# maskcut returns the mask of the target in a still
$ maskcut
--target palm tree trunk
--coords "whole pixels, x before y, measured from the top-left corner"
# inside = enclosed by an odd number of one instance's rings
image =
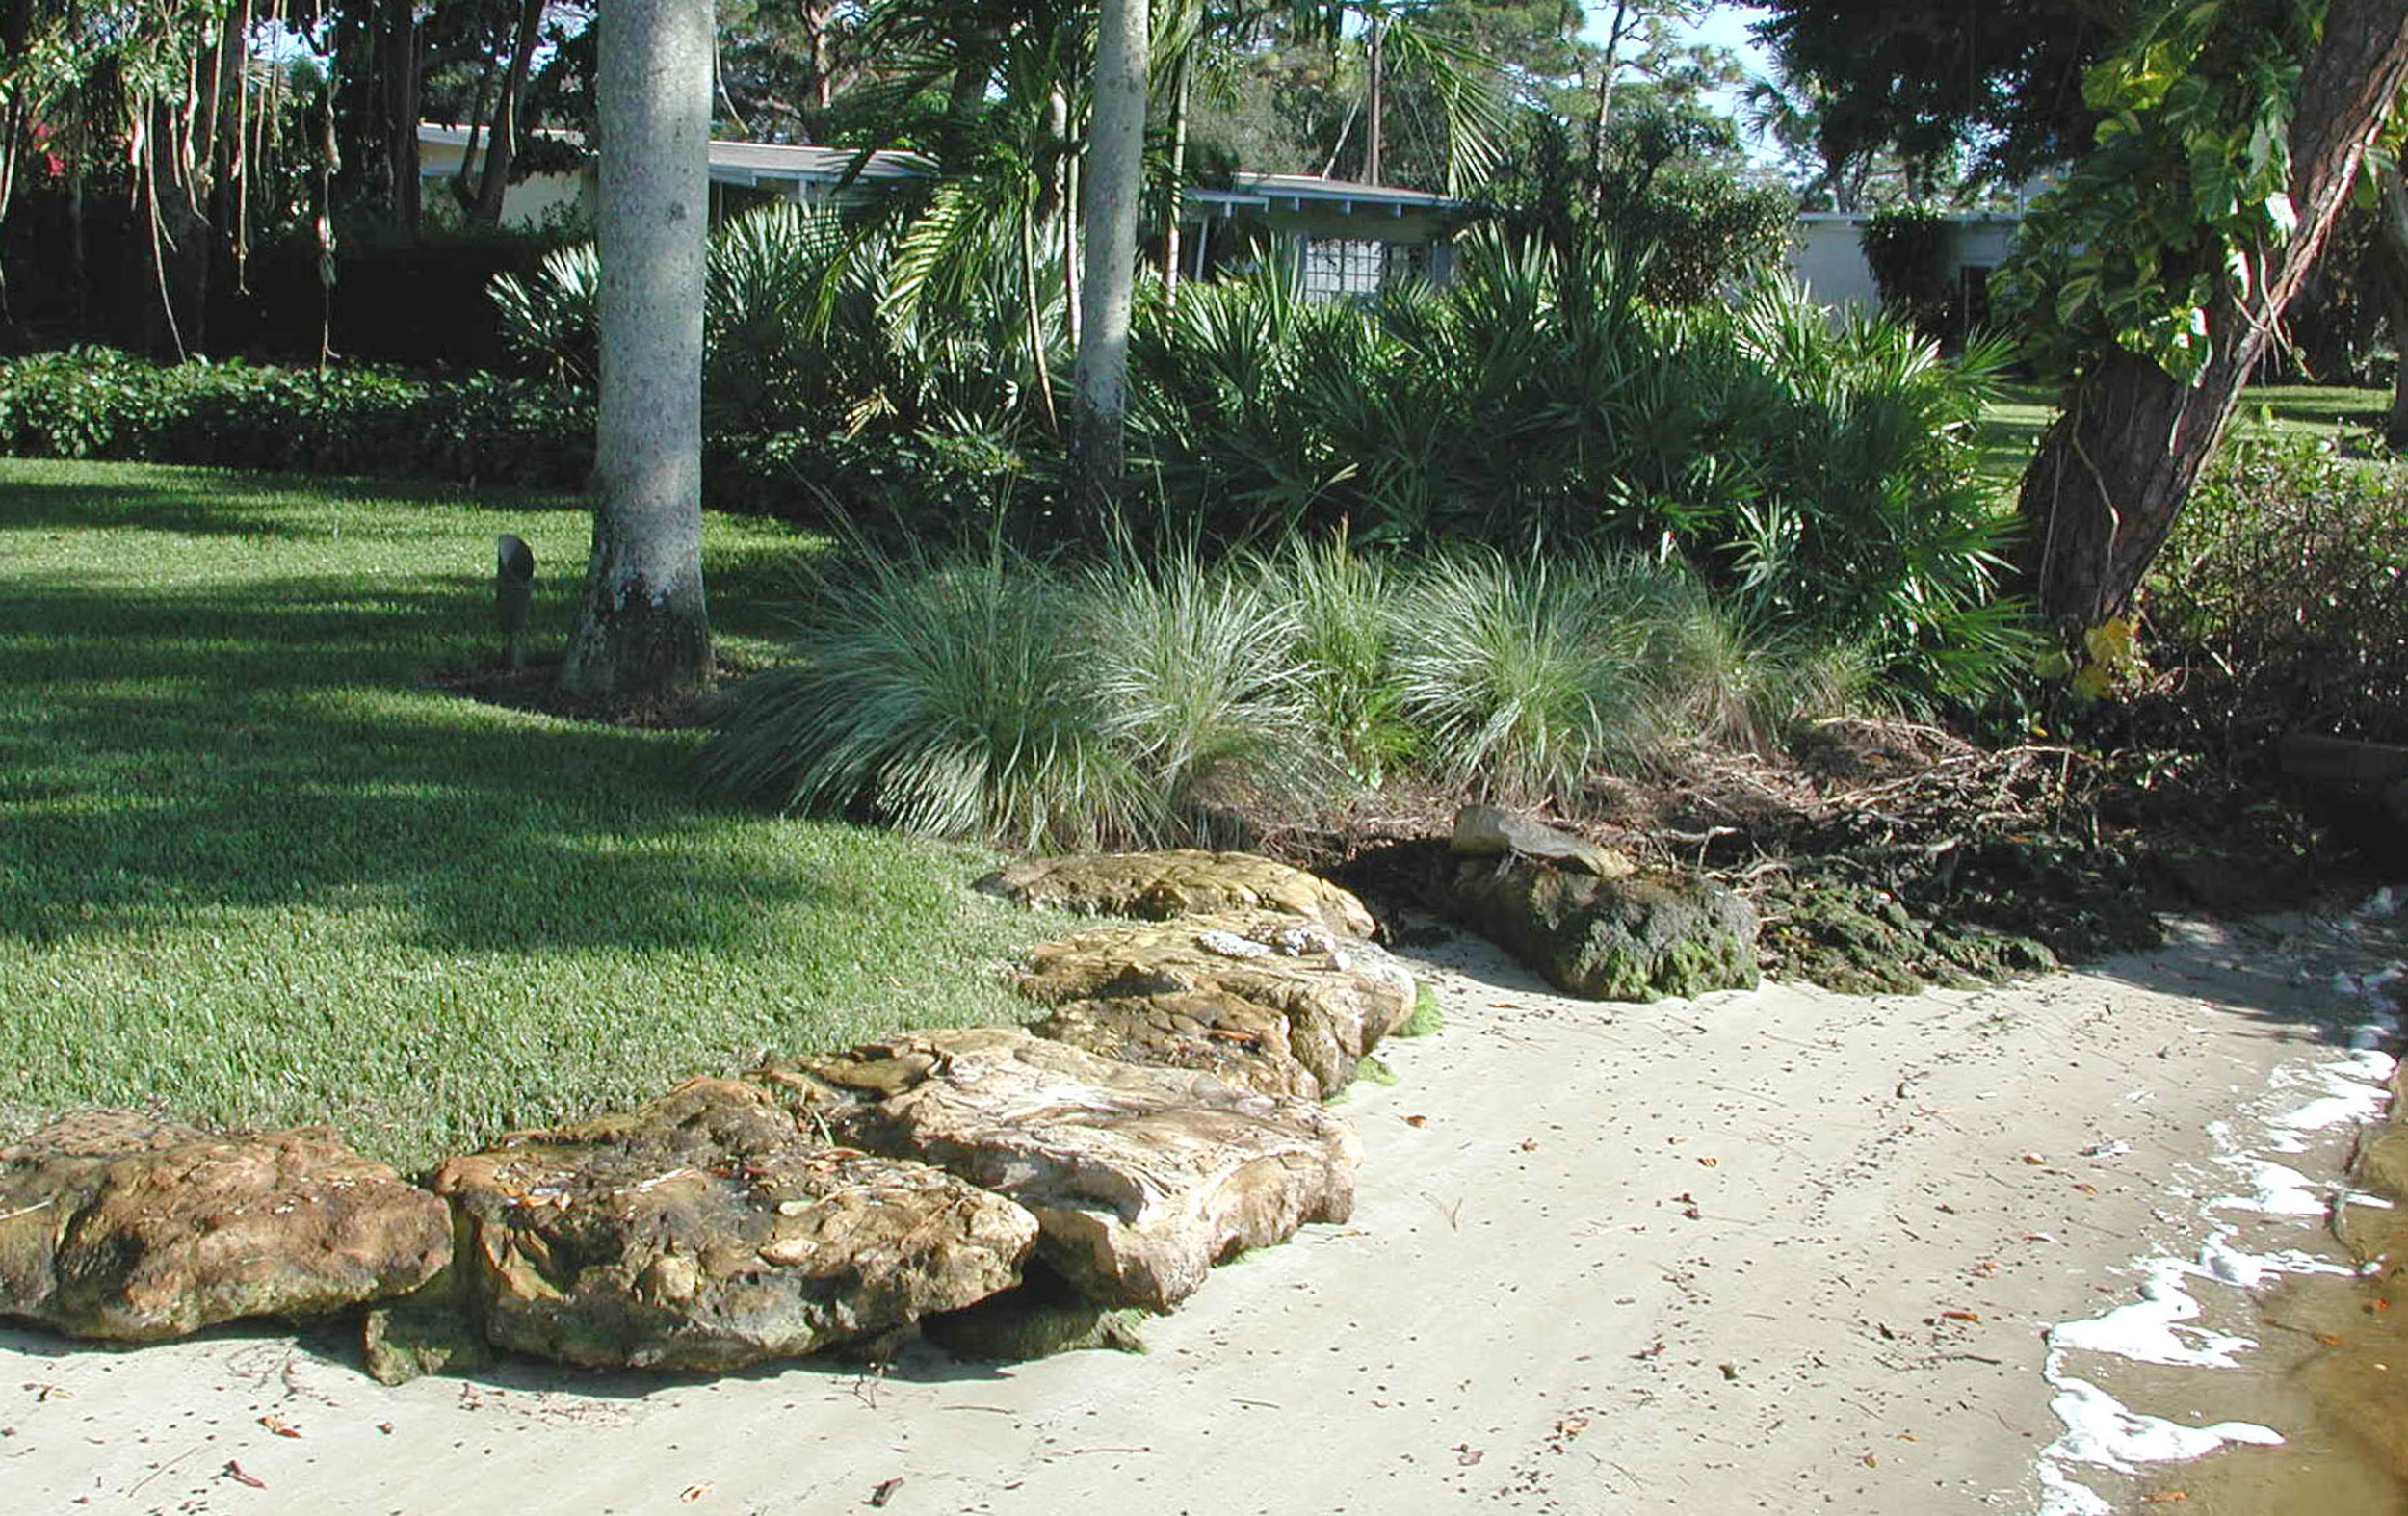
[[[1083,505],[1093,520],[1105,520],[1117,506],[1122,475],[1128,339],[1136,272],[1138,214],[1143,180],[1142,153],[1147,104],[1148,12],[1146,0],[1104,0],[1094,72],[1085,183],[1085,262],[1073,410],[1075,470]]]
[[[1191,38],[1188,47],[1181,52],[1175,66],[1173,91],[1169,111],[1170,148],[1168,202],[1165,220],[1165,234],[1162,267],[1165,303],[1175,310],[1181,274],[1181,231],[1184,196],[1191,55],[1196,42]]]
[[[601,374],[593,539],[580,618],[560,677],[564,689],[617,708],[674,699],[708,684],[712,656],[700,558],[701,378],[713,10],[710,0],[615,0],[600,13],[597,91],[602,141],[599,211]]]

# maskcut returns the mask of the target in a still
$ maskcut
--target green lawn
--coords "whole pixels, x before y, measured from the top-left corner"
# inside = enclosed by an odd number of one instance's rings
[[[2388,414],[2392,396],[2386,389],[2294,385],[2290,386],[2254,386],[2244,391],[2235,430],[2329,433],[2343,429],[2363,431],[2381,427]],[[2055,416],[2055,394],[2042,385],[2014,383],[2002,386],[2001,397],[1984,411],[1981,474],[2002,491],[2011,495],[2040,436]]]
[[[1013,1017],[998,970],[1013,950],[1058,926],[968,891],[987,855],[844,825],[765,817],[697,802],[687,771],[696,736],[565,722],[447,694],[434,676],[493,655],[489,589],[494,534],[517,530],[537,554],[537,646],[563,640],[586,550],[589,518],[557,499],[162,468],[0,460],[0,1131],[74,1103],[147,1104],[185,1117],[237,1125],[330,1120],[373,1153],[411,1165],[507,1130],[645,1097],[679,1078],[897,1028]],[[715,518],[706,532],[707,575],[724,647],[760,657],[773,644],[777,605],[811,540],[770,523]]]

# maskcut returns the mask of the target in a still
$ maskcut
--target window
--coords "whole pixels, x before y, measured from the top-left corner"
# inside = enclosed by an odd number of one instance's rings
[[[1304,244],[1301,276],[1302,292],[1308,300],[1322,300],[1368,297],[1391,285],[1410,279],[1427,278],[1430,269],[1430,248],[1424,244],[1387,243],[1372,239],[1308,238]]]

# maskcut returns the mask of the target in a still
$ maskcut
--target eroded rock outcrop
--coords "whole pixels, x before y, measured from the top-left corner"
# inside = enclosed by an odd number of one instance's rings
[[[876,1157],[831,1143],[766,1089],[740,1081],[701,1079],[638,1111],[549,1132],[522,1135],[440,1166],[434,1186],[461,1211],[463,1281],[497,1346],[582,1365],[719,1371],[816,1350],[968,1305],[1016,1284],[1037,1224],[1021,1207],[927,1164]]]
[[[1644,1001],[1669,996],[1693,997],[1714,989],[1754,987],[1758,980],[1756,912],[1745,900],[1698,876],[1648,871],[1610,879],[1506,855],[1449,860],[1439,893],[1448,915],[1504,947],[1565,993],[1601,1000]]]
[[[1258,914],[1097,928],[1033,950],[1015,983],[1025,995],[1053,1010],[1033,1031],[1107,1058],[1214,1072],[1266,1093],[1326,1099],[1349,1083],[1360,1059],[1412,1012],[1416,986],[1410,974],[1377,948],[1335,936],[1318,923]]]
[[[127,1342],[159,1341],[242,1318],[312,1315],[404,1294],[431,1279],[452,1256],[451,1217],[441,1200],[357,1154],[327,1127],[223,1136],[129,1111],[93,1111],[68,1116],[0,1151],[0,1314],[32,1318],[74,1336]]]
[[[1016,1029],[978,1029],[907,1035],[765,1078],[810,1107],[824,1105],[829,1091],[858,1093],[863,1103],[831,1118],[864,1147],[930,1163],[1028,1208],[1041,1230],[1037,1256],[1087,1297],[1106,1305],[1168,1309],[1195,1291],[1213,1265],[1243,1250],[1283,1241],[1307,1221],[1342,1221],[1350,1214],[1359,1146],[1351,1128],[1314,1102],[1244,1089],[1209,1074],[1113,1061]]]
[[[1341,937],[1369,938],[1376,928],[1373,918],[1355,895],[1309,873],[1249,853],[1176,849],[1135,853],[1079,855],[1014,862],[979,882],[979,888],[1027,905],[1160,921],[1181,917],[1264,911],[1315,921]]]

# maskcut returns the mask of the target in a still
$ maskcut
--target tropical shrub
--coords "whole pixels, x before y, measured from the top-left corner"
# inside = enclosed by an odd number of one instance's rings
[[[593,418],[589,401],[555,386],[479,374],[458,379],[425,379],[370,369],[298,370],[202,360],[166,368],[111,349],[74,349],[0,363],[0,452],[28,457],[84,457],[343,474],[404,475],[468,482],[571,487],[582,484],[591,465]]]
[[[2351,458],[2334,439],[2248,431],[2238,436],[2194,490],[2154,568],[2144,594],[2152,664],[2184,672],[2186,701],[2210,711],[2237,738],[2252,742],[2295,729],[2408,742],[2408,466]]]
[[[1786,281],[1763,282],[1726,305],[1674,309],[1644,301],[1634,269],[1600,248],[1567,258],[1540,245],[1490,236],[1470,239],[1452,289],[1398,292],[1367,305],[1310,304],[1282,277],[1196,289],[1141,327],[1135,347],[1134,444],[1168,502],[1209,539],[1241,541],[1347,524],[1364,544],[1426,544],[1467,539],[1517,549],[1543,542],[1640,550],[1683,559],[1715,590],[1735,594],[1760,632],[1853,646],[1883,682],[1916,703],[1978,695],[2024,665],[2028,646],[2017,611],[1993,603],[2010,519],[1977,478],[1976,430],[2004,353],[1982,343],[1951,362],[1908,328],[1881,317],[1832,317]]]

